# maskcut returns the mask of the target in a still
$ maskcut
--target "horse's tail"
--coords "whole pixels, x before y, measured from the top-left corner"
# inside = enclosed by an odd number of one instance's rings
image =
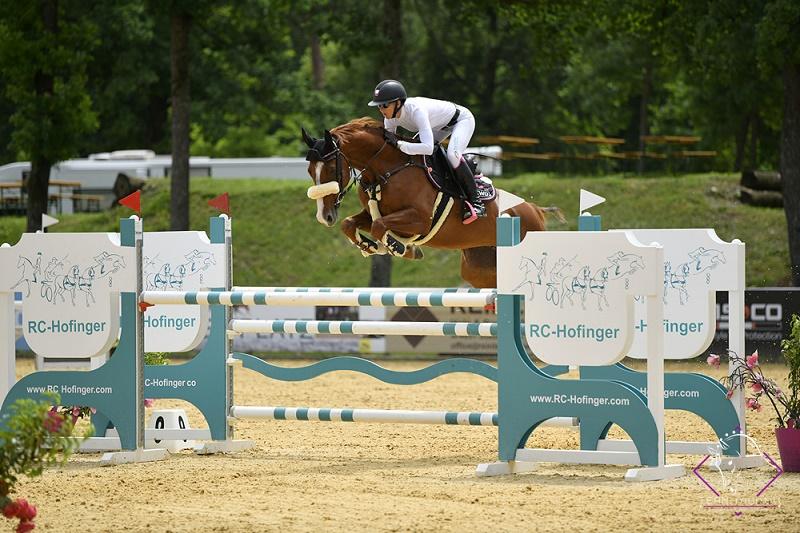
[[[556,206],[549,206],[547,207],[539,207],[544,214],[551,216],[553,216],[560,222],[565,224],[566,220],[561,209]]]

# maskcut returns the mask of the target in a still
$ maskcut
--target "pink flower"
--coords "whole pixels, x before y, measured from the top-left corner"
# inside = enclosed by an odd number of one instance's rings
[[[81,408],[77,406],[74,406],[71,411],[72,416],[75,417],[79,417],[81,414]]]
[[[720,364],[720,356],[715,354],[710,354],[707,359],[707,364],[716,368],[719,368]]]
[[[18,525],[16,529],[16,533],[26,533],[34,529],[35,528],[35,524],[31,521],[21,521]]]
[[[144,406],[147,408],[149,408],[153,406],[155,402],[155,400],[153,399],[145,398],[144,401]]]
[[[62,426],[64,422],[64,417],[60,414],[51,410],[47,412],[44,418],[43,426],[48,432],[52,433],[56,433],[60,431]]]
[[[757,365],[759,364],[758,357],[759,357],[758,352],[758,350],[756,350],[750,356],[746,358],[746,363],[748,368],[752,369],[753,368]]]
[[[2,515],[9,519],[13,518],[17,516],[18,508],[17,502],[12,501],[2,508]]]
[[[758,393],[763,391],[763,386],[758,382],[752,382],[750,386],[753,391],[754,392]]]
[[[17,502],[18,509],[17,516],[23,521],[31,521],[37,515],[37,511],[35,507],[24,499],[18,499]]]
[[[762,407],[759,403],[757,399],[753,398],[748,398],[746,402],[746,407],[749,409],[759,412],[762,410]]]
[[[735,390],[733,389],[729,389],[726,394],[726,398],[730,400],[733,396],[735,392]]]

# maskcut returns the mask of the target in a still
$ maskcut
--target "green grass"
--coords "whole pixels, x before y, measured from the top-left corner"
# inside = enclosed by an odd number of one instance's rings
[[[496,181],[507,190],[543,206],[554,205],[562,209],[567,220],[565,224],[550,218],[549,229],[576,229],[579,189],[586,188],[607,198],[607,202],[592,209],[593,213],[602,215],[605,228],[667,228],[712,227],[725,240],[738,238],[747,243],[747,278],[749,286],[786,286],[790,282],[786,224],[783,210],[743,206],[737,199],[738,176],[716,174],[634,178],[617,176],[564,178],[537,174],[528,174]],[[306,198],[307,182],[284,180],[230,180],[192,179],[191,228],[206,231],[209,217],[216,214],[205,202],[223,192],[230,193],[234,227],[235,282],[240,285],[321,286],[362,286],[368,283],[370,265],[338,230],[325,228],[315,220],[315,203]],[[460,284],[458,252],[426,250],[426,259],[417,262],[394,260],[392,280],[394,286],[455,286]],[[61,216],[61,223],[49,230],[61,232],[116,231],[119,218],[131,214],[122,207],[102,213]],[[146,231],[166,230],[169,226],[169,189],[166,182],[154,182],[143,194],[143,218]],[[24,228],[24,217],[1,217],[0,222],[0,242],[16,242]],[[356,194],[349,194],[341,209],[339,218],[358,211]]]

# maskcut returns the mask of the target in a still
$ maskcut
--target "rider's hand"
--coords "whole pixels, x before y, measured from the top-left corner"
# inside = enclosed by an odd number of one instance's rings
[[[384,138],[386,142],[387,143],[395,147],[399,146],[398,145],[398,140],[397,135],[393,132],[386,130],[384,132]]]

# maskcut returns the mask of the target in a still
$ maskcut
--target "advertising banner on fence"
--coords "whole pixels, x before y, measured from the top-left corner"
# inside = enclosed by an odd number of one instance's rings
[[[774,360],[779,357],[781,340],[789,335],[789,324],[792,314],[800,314],[800,288],[769,288],[747,289],[745,295],[745,345],[748,355],[758,348],[759,354],[770,360]],[[727,293],[717,293],[716,313],[718,324],[716,335],[709,351],[722,354],[727,349],[728,337],[728,306]]]

